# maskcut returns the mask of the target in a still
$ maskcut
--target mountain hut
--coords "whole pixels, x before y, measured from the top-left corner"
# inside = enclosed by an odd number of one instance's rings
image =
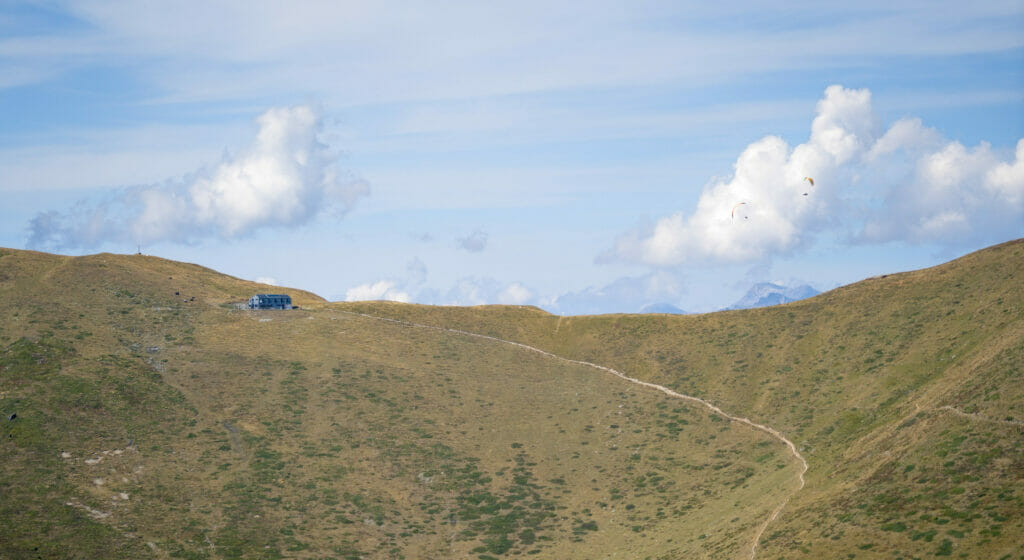
[[[283,310],[292,309],[292,301],[290,296],[285,294],[256,294],[249,299],[248,305],[249,309],[281,309]]]

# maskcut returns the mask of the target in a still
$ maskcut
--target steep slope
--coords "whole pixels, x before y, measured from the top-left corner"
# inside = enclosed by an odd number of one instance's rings
[[[1024,476],[1024,383],[1024,242],[1014,241],[973,254],[936,268],[875,278],[799,302],[771,308],[693,316],[611,316],[556,318],[530,308],[433,309],[387,304],[345,306],[363,312],[444,325],[531,344],[563,356],[603,364],[710,402],[778,429],[798,444],[810,463],[807,484],[768,531],[757,557],[920,557],[952,555],[976,558],[1018,557],[1022,550],[1024,496],[1021,483]]]
[[[931,269],[875,278],[799,302],[771,308],[693,316],[635,315],[561,318],[523,307],[442,308],[385,303],[329,304],[311,294],[285,289],[303,309],[292,312],[247,312],[232,305],[268,288],[198,267],[143,256],[64,257],[0,249],[0,511],[6,520],[0,543],[2,557],[358,558],[501,557],[520,555],[566,558],[750,558],[754,539],[777,506],[787,504],[757,542],[756,558],[926,558],[931,557],[1016,558],[1024,554],[1024,382],[1024,243],[1012,241]],[[770,427],[794,442],[809,464],[805,486],[796,492],[799,466],[779,438],[691,403],[630,383],[598,368],[559,359],[494,339],[517,341],[565,358],[603,366],[712,402],[730,415]]]
[[[493,558],[520,555],[566,558],[745,558],[768,514],[791,494],[798,475],[786,446],[766,433],[727,421],[703,408],[627,382],[605,372],[493,340],[355,316],[312,295],[287,289],[302,310],[245,312],[232,305],[265,288],[197,267],[144,256],[99,255],[74,258],[3,249],[0,253],[0,403],[0,511],[6,521],[0,540],[1,557],[242,558]]]

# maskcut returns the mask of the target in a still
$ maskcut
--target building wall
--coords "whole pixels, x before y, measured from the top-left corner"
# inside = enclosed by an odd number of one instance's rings
[[[278,294],[257,294],[249,299],[249,309],[292,309],[292,304],[290,296]]]

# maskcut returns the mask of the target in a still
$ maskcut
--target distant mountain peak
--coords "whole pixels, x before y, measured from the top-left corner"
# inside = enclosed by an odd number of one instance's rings
[[[731,310],[756,308],[782,304],[812,297],[820,293],[809,285],[804,285],[789,287],[767,282],[754,284],[743,297],[727,309]]]

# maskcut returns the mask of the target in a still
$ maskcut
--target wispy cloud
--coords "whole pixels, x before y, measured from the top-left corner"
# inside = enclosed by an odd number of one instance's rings
[[[544,308],[558,314],[583,315],[622,312],[639,312],[647,306],[661,304],[675,305],[684,293],[683,281],[677,274],[666,271],[656,271],[644,275],[619,278],[602,286],[591,286],[582,290],[564,293],[542,304]]]
[[[519,282],[504,282],[491,277],[467,276],[458,279],[452,287],[443,295],[435,294],[427,302],[442,305],[459,305],[464,306],[481,305],[497,303],[508,305],[524,305],[534,303],[535,295],[527,286]],[[430,294],[423,294],[429,298]]]
[[[0,54],[19,62],[31,56],[34,68],[49,65],[59,70],[118,57],[133,61],[158,58],[160,65],[140,65],[148,80],[172,98],[196,100],[251,96],[254,91],[272,94],[301,85],[310,92],[331,93],[354,103],[377,100],[461,98],[556,90],[710,80],[729,75],[848,64],[849,57],[908,55],[913,56],[1004,51],[1024,45],[1019,29],[1019,5],[1013,2],[905,2],[898,6],[883,2],[831,5],[796,3],[779,6],[745,1],[736,4],[588,2],[522,2],[454,3],[441,19],[430,3],[305,3],[302,8],[263,2],[238,4],[189,1],[166,4],[90,0],[65,3],[64,9],[81,23],[72,34],[65,29],[0,42]],[[758,21],[761,25],[730,28],[729,21]],[[347,83],[364,84],[359,88],[343,87]]]
[[[522,305],[535,303],[536,295],[531,289],[521,282],[505,282],[489,277],[466,276],[459,278],[445,291],[425,287],[428,273],[426,264],[418,258],[413,258],[407,264],[404,276],[389,277],[359,285],[346,290],[345,301],[384,300],[404,302],[415,301],[419,303],[439,305],[478,305],[498,303],[508,305]]]
[[[486,249],[489,235],[481,229],[476,229],[469,235],[457,239],[457,245],[459,248],[469,252],[478,253],[483,251]]]
[[[424,262],[416,256],[407,263],[406,270],[406,283],[411,286],[420,286],[426,282],[428,275],[428,271]]]
[[[101,202],[80,201],[72,210],[42,212],[31,220],[29,247],[54,249],[96,247],[106,242],[145,243],[165,241],[184,243],[195,242],[207,237],[238,238],[268,227],[294,227],[308,223],[317,216],[328,212],[341,215],[349,211],[359,198],[368,194],[369,188],[365,181],[342,175],[337,168],[338,154],[319,139],[321,123],[318,112],[308,106],[273,108],[257,118],[259,129],[252,146],[237,156],[227,156],[216,166],[191,173],[181,180],[173,180],[160,184],[122,189]]]
[[[794,251],[824,233],[864,242],[905,241],[954,245],[1021,234],[1024,227],[1024,143],[1019,144],[1013,160],[1003,162],[986,142],[970,149],[957,142],[949,142],[914,118],[898,121],[885,131],[872,108],[870,91],[831,86],[819,102],[808,141],[792,148],[779,136],[767,136],[749,145],[737,159],[731,176],[711,181],[700,197],[695,211],[687,216],[681,211],[657,221],[651,228],[625,234],[611,251],[615,257],[657,266],[669,266],[695,262],[716,263],[747,262]]]

